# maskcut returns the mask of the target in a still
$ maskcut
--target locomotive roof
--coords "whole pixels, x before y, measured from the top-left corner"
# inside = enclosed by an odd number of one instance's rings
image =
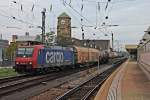
[[[44,47],[48,49],[51,48],[49,49],[54,49],[63,50],[61,49],[66,50],[68,50],[66,49],[74,51],[73,50],[73,48],[72,47],[68,47],[56,46],[46,46],[48,47]]]
[[[21,47],[40,47],[45,45],[21,45],[23,46],[18,46]]]

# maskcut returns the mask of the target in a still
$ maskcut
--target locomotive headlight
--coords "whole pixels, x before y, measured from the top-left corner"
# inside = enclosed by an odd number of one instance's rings
[[[32,63],[33,62],[29,62],[30,66]]]
[[[19,64],[19,62],[16,62],[16,64]]]

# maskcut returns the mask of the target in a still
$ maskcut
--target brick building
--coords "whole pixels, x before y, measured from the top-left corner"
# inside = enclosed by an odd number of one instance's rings
[[[96,48],[100,50],[108,50],[106,51],[110,50],[111,46],[110,48],[110,40],[89,40],[87,39],[81,40],[74,38],[72,38],[72,44],[74,45],[87,47],[94,48]]]
[[[26,32],[25,35],[12,35],[12,42],[16,42],[18,46],[27,45],[34,45],[41,44],[41,40],[39,39],[41,39],[40,35],[34,36],[30,36],[28,32]]]
[[[71,17],[67,14],[64,12],[61,14],[59,15],[61,16],[58,16],[57,31],[57,43],[60,45],[69,45],[71,42]]]

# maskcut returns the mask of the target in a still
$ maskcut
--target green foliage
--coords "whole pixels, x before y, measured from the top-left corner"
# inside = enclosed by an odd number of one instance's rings
[[[42,40],[42,36],[41,35],[37,35],[35,40],[41,42]]]
[[[55,36],[54,37],[55,33],[56,32],[53,31],[45,33],[45,42],[47,45],[51,45],[53,41]],[[42,42],[42,34],[38,35],[36,37],[36,41]]]
[[[10,58],[12,61],[15,56],[16,51],[17,47],[17,44],[14,42],[9,45],[9,46],[6,50],[6,56],[9,60]]]
[[[16,73],[14,69],[10,68],[0,68],[0,78],[9,77],[18,75],[18,74],[17,71]]]

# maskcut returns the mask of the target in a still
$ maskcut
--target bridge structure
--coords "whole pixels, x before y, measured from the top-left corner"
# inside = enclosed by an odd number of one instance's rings
[[[130,45],[125,45],[125,47],[128,53],[130,54],[130,58],[133,59],[137,59],[137,45],[129,44]]]

